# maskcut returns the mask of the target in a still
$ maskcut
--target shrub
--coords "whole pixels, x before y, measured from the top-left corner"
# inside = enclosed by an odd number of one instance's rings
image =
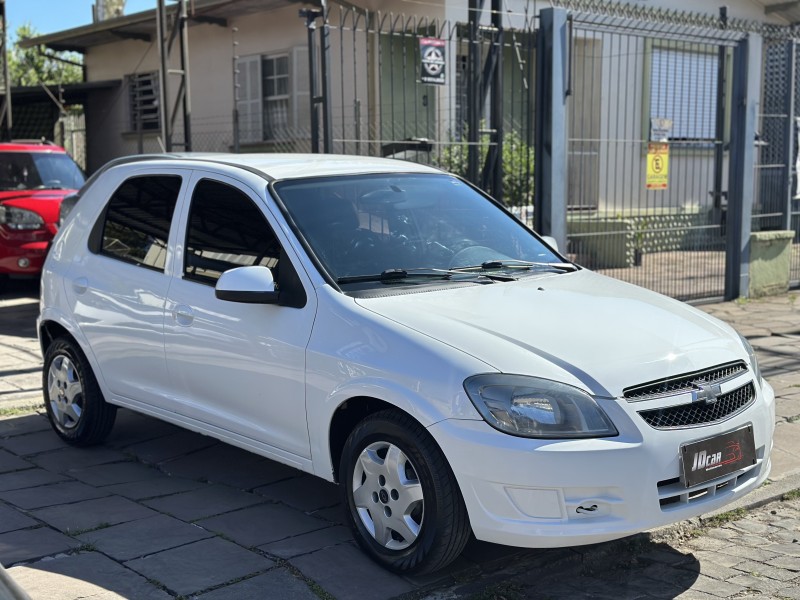
[[[505,203],[510,206],[523,206],[533,204],[534,186],[534,155],[533,148],[524,142],[517,131],[512,130],[505,133],[503,139],[503,198]],[[468,163],[468,144],[462,141],[452,143],[444,147],[441,153],[434,161],[436,166],[466,178]],[[479,158],[481,169],[484,165],[489,146],[489,134],[481,135]]]

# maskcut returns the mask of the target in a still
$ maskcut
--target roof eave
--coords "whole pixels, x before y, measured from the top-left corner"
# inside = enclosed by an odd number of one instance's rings
[[[156,9],[144,11],[70,29],[26,39],[20,39],[17,43],[20,48],[30,48],[43,45],[57,51],[65,50],[81,52],[85,52],[86,46],[70,43],[70,40],[88,35],[106,32],[112,32],[126,26],[143,24],[156,21]]]

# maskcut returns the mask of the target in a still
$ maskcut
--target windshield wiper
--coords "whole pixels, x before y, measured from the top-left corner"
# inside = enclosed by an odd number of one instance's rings
[[[514,280],[507,276],[497,276],[454,269],[421,268],[407,269],[395,268],[385,270],[379,274],[372,274],[338,277],[335,283],[342,284],[372,282],[390,282],[416,278],[429,279],[452,280],[456,281],[473,280],[479,278],[495,280]]]
[[[413,269],[409,270],[396,268],[385,270],[378,274],[371,274],[351,276],[345,276],[337,278],[336,282],[340,284],[368,282],[384,282],[401,280],[412,277],[444,279],[448,279],[452,276],[448,271],[432,269],[417,270]]]
[[[533,270],[534,269],[552,269],[564,272],[578,271],[578,267],[572,263],[554,262],[535,262],[512,259],[499,259],[486,261],[478,265],[453,268],[452,271],[463,272],[471,272],[501,269]]]

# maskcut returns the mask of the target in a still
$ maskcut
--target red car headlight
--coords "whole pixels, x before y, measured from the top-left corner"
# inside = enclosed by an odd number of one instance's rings
[[[35,212],[15,207],[6,206],[0,205],[0,224],[4,225],[11,230],[35,230],[44,227],[44,220]]]

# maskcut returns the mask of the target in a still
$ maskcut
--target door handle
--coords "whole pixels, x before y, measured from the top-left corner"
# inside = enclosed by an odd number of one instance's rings
[[[173,317],[179,325],[188,326],[192,323],[194,318],[194,314],[192,308],[186,305],[178,305],[172,310]]]

